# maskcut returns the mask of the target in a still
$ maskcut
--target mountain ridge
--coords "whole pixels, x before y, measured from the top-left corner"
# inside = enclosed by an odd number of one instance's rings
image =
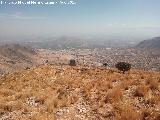
[[[141,42],[137,45],[136,44],[136,48],[147,48],[156,49],[160,49],[160,37],[154,37],[154,38],[147,40],[145,40]]]

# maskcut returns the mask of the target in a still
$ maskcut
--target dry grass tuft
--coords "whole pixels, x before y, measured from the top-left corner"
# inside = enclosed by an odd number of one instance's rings
[[[139,85],[135,91],[134,96],[137,97],[145,97],[146,96],[148,92],[148,88],[146,86],[142,85],[140,85],[140,87]]]
[[[151,90],[158,90],[159,89],[158,86],[158,81],[157,80],[153,80],[152,78],[152,80],[148,79],[146,82],[147,86],[148,84]]]
[[[125,106],[120,109],[119,107],[119,110],[117,114],[115,119],[118,120],[140,120],[140,114],[131,107],[129,106]]]
[[[110,103],[119,102],[121,99],[122,101],[123,96],[122,91],[120,87],[116,88],[111,89],[113,90],[108,91],[108,92],[105,98],[104,102],[106,103]]]
[[[31,118],[31,120],[56,120],[54,115],[49,115],[45,113],[42,114],[40,113],[36,114],[34,114]]]

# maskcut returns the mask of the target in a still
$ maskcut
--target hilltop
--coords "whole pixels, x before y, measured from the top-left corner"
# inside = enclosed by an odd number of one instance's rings
[[[160,120],[160,76],[159,72],[150,72],[132,69],[129,73],[123,74],[114,69],[108,69],[101,67],[85,67],[81,66],[71,67],[66,65],[62,66],[52,65],[41,65],[41,66],[32,68],[28,70],[23,70],[1,76],[0,81],[0,119],[5,120],[11,119],[16,120],[29,120],[27,119],[36,120],[45,120],[43,119],[52,120]]]

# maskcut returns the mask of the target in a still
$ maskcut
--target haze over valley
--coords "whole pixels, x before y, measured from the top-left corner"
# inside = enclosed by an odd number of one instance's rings
[[[38,0],[30,1],[25,4],[25,0],[19,1],[1,0],[0,3],[0,120],[160,120],[160,14],[160,0],[72,0],[74,1],[66,0]]]

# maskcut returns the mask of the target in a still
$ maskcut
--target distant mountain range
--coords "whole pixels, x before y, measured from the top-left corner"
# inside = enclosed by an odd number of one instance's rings
[[[136,44],[136,48],[153,48],[151,49],[156,48],[160,49],[160,37],[155,37],[155,38],[147,40],[145,40],[141,42],[137,45]]]
[[[103,48],[108,48],[115,47],[113,48],[120,47],[132,47],[136,45],[137,43],[137,41],[125,40],[125,39],[123,40],[119,38],[110,39],[100,38],[87,38],[75,37],[61,36],[63,37],[49,38],[44,38],[46,39],[41,38],[38,40],[29,40],[21,43],[23,44],[26,43],[24,44],[30,45],[36,48],[51,49],[55,50],[60,49],[68,49],[72,48],[85,49]]]
[[[117,36],[112,37],[108,37],[100,36],[99,37],[95,36],[96,37],[90,36],[59,36],[55,37],[51,36],[46,36],[48,37],[37,37],[19,38],[1,39],[0,37],[0,44],[17,43],[19,44],[32,46],[34,48],[52,49],[55,50],[60,49],[64,49],[77,48],[81,49],[85,48],[89,49],[100,48],[108,48],[115,47],[113,48],[121,47],[119,48],[126,47],[133,47],[137,44],[138,44],[140,40],[138,39],[139,40],[132,38],[125,38]]]

